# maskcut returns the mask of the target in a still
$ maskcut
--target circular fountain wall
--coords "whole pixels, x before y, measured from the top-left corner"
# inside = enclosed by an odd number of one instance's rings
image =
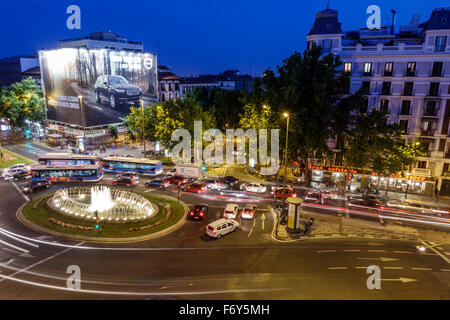
[[[93,220],[99,219],[104,221],[120,223],[128,221],[137,221],[149,219],[158,212],[158,206],[152,203],[143,197],[131,192],[126,191],[119,189],[111,189],[105,186],[96,186],[92,187],[78,187],[62,189],[58,190],[48,202],[51,207],[62,214],[82,219]]]

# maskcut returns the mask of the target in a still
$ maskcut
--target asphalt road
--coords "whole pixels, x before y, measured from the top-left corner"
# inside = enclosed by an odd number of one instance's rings
[[[0,299],[148,299],[153,298],[184,299],[450,299],[450,267],[446,253],[450,252],[450,244],[437,246],[423,254],[418,253],[415,247],[418,243],[400,241],[363,239],[318,240],[288,243],[280,243],[272,239],[273,218],[268,209],[269,200],[264,200],[258,197],[236,198],[181,193],[181,199],[190,206],[199,203],[206,203],[210,206],[206,221],[194,222],[189,221],[176,231],[163,237],[143,242],[124,245],[110,245],[67,241],[40,234],[22,225],[15,217],[16,209],[27,200],[17,189],[26,182],[11,183],[0,180],[0,295]],[[204,228],[207,222],[217,219],[226,202],[236,201],[240,207],[250,202],[259,206],[255,221],[244,221],[241,230],[214,241],[205,235]],[[69,276],[66,272],[69,265],[78,265],[81,271],[81,291],[67,290],[66,281]],[[366,270],[369,265],[379,265],[381,272],[381,290],[368,290],[366,283],[368,275]],[[176,190],[163,190],[147,191],[176,196]],[[112,175],[106,175],[103,183],[109,183]],[[55,184],[52,189],[62,187]]]

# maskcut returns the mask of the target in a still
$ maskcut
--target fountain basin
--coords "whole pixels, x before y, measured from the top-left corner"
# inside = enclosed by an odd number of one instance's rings
[[[133,222],[147,220],[156,215],[159,209],[158,206],[138,194],[120,189],[111,188],[104,186],[96,186],[92,187],[77,187],[61,189],[55,192],[48,202],[51,208],[64,215],[91,221],[99,220],[104,222],[113,223]]]

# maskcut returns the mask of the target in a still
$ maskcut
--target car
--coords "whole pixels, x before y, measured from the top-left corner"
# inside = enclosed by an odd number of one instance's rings
[[[321,201],[321,195],[318,193],[308,193],[304,198],[304,200],[309,201],[315,201],[313,202]]]
[[[112,184],[115,185],[122,185],[131,186],[136,184],[137,183],[133,180],[129,178],[124,177],[122,178],[117,178],[112,181]]]
[[[138,173],[134,172],[123,172],[125,173],[120,173],[116,175],[116,178],[129,178],[139,183],[139,177]]]
[[[241,218],[246,219],[252,219],[255,217],[256,213],[257,206],[255,205],[249,205],[245,206],[241,213]]]
[[[38,179],[40,180],[35,180],[28,184],[22,187],[22,191],[25,193],[28,193],[36,191],[34,190],[42,189],[46,188],[46,189],[50,188],[51,184],[51,183],[49,180],[45,179]]]
[[[110,107],[114,108],[124,103],[132,103],[137,105],[140,100],[142,96],[141,89],[137,86],[129,83],[127,79],[122,76],[118,75],[103,75],[98,77],[96,81],[94,86],[94,90],[96,97],[97,102],[100,103],[102,102],[102,98],[109,100]]]
[[[4,176],[4,179],[7,181],[12,181],[12,180],[16,181],[21,178],[24,177],[30,177],[29,170],[24,167],[17,167],[19,168],[9,169],[7,170]]]
[[[380,200],[372,199],[366,199],[364,200],[351,200],[348,202],[348,206],[357,207],[362,207],[364,208],[373,210],[374,209],[377,211],[383,211],[384,209],[384,207]]]
[[[291,186],[287,185],[286,186],[284,190],[284,198],[295,197],[297,196],[294,190]],[[283,186],[281,185],[282,186],[278,186],[272,191],[272,195],[276,198],[281,199],[283,199]]]
[[[189,213],[188,217],[191,219],[199,220],[203,220],[206,216],[208,211],[208,205],[204,204],[199,204],[201,205],[196,205]]]
[[[246,191],[258,193],[263,193],[266,191],[266,187],[259,183],[250,183],[246,184],[242,184],[241,186],[241,190]]]
[[[222,216],[223,218],[234,219],[236,218],[238,211],[238,205],[236,204],[227,204],[222,214]]]
[[[183,191],[190,192],[198,193],[202,193],[207,191],[207,187],[202,183],[191,183],[183,186]]]
[[[175,175],[173,176],[168,178],[168,182],[171,184],[183,185],[184,184],[188,182],[188,178],[179,175]]]
[[[215,190],[221,190],[226,189],[226,188],[225,184],[221,183],[222,182],[218,179],[206,179],[202,180],[202,182],[208,189]]]
[[[164,188],[168,186],[169,184],[169,182],[165,179],[153,179],[145,182],[145,187],[159,187]]]
[[[239,222],[233,220],[222,218],[211,223],[206,226],[206,234],[211,237],[214,238],[220,238],[223,236],[227,234],[238,230],[240,226]]]
[[[229,185],[236,185],[239,181],[239,179],[232,176],[225,176],[227,177],[223,177],[222,180],[225,183]]]
[[[176,175],[176,168],[173,168],[167,172],[166,175],[167,177],[171,177],[175,175]]]
[[[277,189],[281,189],[283,188],[283,184],[279,185],[275,185],[271,186],[271,190],[273,191]],[[284,186],[288,189],[292,189],[292,186],[290,185],[286,185]]]

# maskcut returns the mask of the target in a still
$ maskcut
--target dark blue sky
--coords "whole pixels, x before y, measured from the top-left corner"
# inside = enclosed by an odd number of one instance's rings
[[[175,73],[182,75],[205,73],[215,73],[231,68],[239,69],[244,73],[260,74],[268,67],[274,67],[296,50],[304,51],[306,43],[306,36],[314,20],[315,14],[326,7],[326,0],[305,1],[301,0],[123,0],[116,1],[93,0],[8,0],[2,2],[0,19],[1,43],[0,57],[34,53],[36,50],[54,48],[57,40],[86,35],[90,32],[110,30],[131,40],[144,41],[144,50],[157,52],[159,46],[162,64],[170,65]],[[390,8],[395,9],[397,13],[396,26],[408,24],[413,13],[421,13],[421,22],[429,18],[432,8],[450,6],[450,1],[436,0],[427,1],[419,0],[330,0],[330,8],[338,10],[344,31],[364,27],[367,19],[366,8],[373,4],[379,5],[382,11],[382,24],[390,24],[391,17]],[[67,30],[66,25],[66,7],[72,4],[80,5],[81,11],[81,30]]]

